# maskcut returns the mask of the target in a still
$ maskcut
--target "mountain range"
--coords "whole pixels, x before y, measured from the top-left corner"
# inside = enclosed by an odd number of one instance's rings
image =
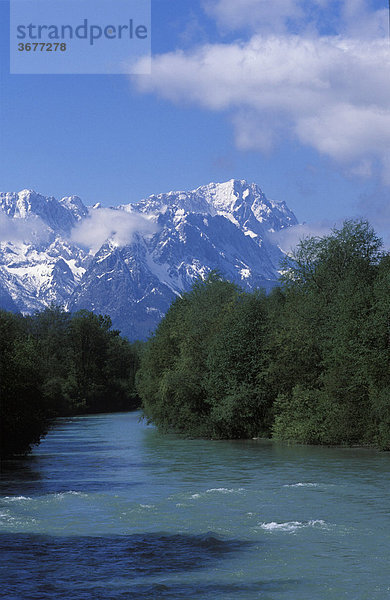
[[[267,198],[257,184],[234,179],[224,183],[212,183],[187,192],[180,191],[153,195],[140,201],[108,208],[98,205],[87,207],[78,196],[61,198],[46,197],[31,190],[0,194],[0,307],[28,314],[55,303],[71,311],[86,309],[111,316],[114,326],[130,339],[145,339],[154,329],[174,298],[190,288],[196,278],[205,276],[212,270],[217,270],[228,279],[250,290],[259,287],[271,288],[276,282],[283,253],[271,235],[297,224],[297,219],[284,202],[275,202]]]

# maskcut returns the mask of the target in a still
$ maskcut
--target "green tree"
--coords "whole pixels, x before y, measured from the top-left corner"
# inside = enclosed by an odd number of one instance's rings
[[[221,328],[210,343],[207,359],[207,401],[210,405],[210,419],[213,437],[246,438],[261,435],[268,435],[272,421],[272,405],[268,381],[269,354],[268,350],[269,330],[267,299],[264,292],[249,294],[243,292],[238,294],[226,315]]]
[[[323,238],[311,238],[301,242],[283,278],[289,315],[291,338],[282,333],[278,348],[285,347],[284,351],[275,362],[276,371],[287,372],[292,386],[284,385],[275,405],[276,417],[274,434],[280,437],[291,437],[293,413],[300,416],[295,418],[305,432],[305,438],[325,443],[356,443],[371,442],[370,422],[372,381],[369,375],[377,348],[368,327],[374,308],[374,288],[381,257],[381,241],[366,221],[347,221],[342,228]],[[326,433],[319,434],[318,423],[326,424]],[[285,332],[286,313],[280,330]],[[313,432],[309,434],[309,423],[313,424]],[[292,367],[295,359],[297,367]],[[304,364],[301,357],[306,357]]]
[[[20,317],[0,310],[0,416],[1,420],[0,443],[1,456],[5,457],[17,454],[26,454],[34,444],[39,443],[40,439],[46,433],[51,421],[52,413],[41,393],[41,387],[43,379],[39,361],[39,351],[37,343],[32,336],[27,333],[24,320]]]
[[[142,356],[138,380],[138,390],[143,402],[145,416],[162,428],[185,432],[194,435],[210,435],[210,404],[207,397],[207,364],[209,349],[213,339],[221,328],[226,314],[230,310],[238,291],[236,286],[224,280],[216,273],[211,273],[204,281],[197,280],[191,290],[173,303],[165,317],[148,343]]]

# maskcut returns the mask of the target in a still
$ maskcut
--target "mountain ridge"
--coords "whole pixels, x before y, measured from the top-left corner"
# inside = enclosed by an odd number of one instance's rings
[[[57,200],[26,189],[16,193],[0,193],[0,226],[3,232],[0,248],[0,306],[13,306],[25,314],[41,309],[53,302],[61,304],[68,310],[86,309],[110,314],[115,326],[131,339],[147,337],[165,313],[174,298],[190,288],[195,278],[205,276],[212,270],[218,270],[222,275],[248,289],[259,287],[270,288],[276,282],[282,251],[270,238],[270,234],[299,223],[285,202],[269,200],[257,184],[235,179],[222,183],[211,183],[193,190],[163,193],[136,202],[105,208],[98,205],[87,207],[78,196],[70,196]],[[97,250],[93,252],[82,239],[95,234],[94,226],[103,239]]]

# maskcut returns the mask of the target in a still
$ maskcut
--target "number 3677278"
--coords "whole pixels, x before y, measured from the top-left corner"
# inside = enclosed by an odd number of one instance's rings
[[[32,52],[41,51],[51,52],[54,51],[59,51],[64,52],[67,48],[66,43],[60,43],[37,42],[33,43],[18,43],[18,51],[27,51],[25,52],[34,51]]]

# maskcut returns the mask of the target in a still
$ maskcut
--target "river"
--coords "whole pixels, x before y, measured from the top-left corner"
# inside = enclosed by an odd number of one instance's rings
[[[0,493],[1,595],[7,600],[63,599],[70,600],[168,599],[281,600],[383,600],[390,597],[390,455],[369,450],[288,446],[265,441],[220,441],[188,440],[172,435],[163,435],[139,421],[138,412],[80,417],[61,420],[29,457],[4,463]]]

